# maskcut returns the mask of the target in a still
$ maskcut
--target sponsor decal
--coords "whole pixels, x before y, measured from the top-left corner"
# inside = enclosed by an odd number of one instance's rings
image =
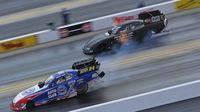
[[[118,25],[127,21],[133,20],[137,20],[138,19],[138,15],[131,15],[129,16],[117,16],[113,18],[113,22],[114,26]],[[148,12],[154,10],[151,8],[149,9],[147,9],[139,13],[140,14]]]
[[[60,37],[60,38],[64,38],[72,36],[79,35],[85,33],[93,31],[92,30],[92,24],[89,22],[85,22],[87,23],[83,23],[71,26],[65,27],[59,29]]]
[[[95,70],[95,65],[91,65],[93,66],[89,66],[85,68],[79,69],[80,74],[93,71]]]
[[[176,2],[176,10],[179,11],[187,9],[190,9],[200,7],[200,0],[180,0]]]
[[[136,15],[132,16],[118,16],[113,18],[113,22],[114,26],[115,26],[127,21],[132,20],[138,19],[138,16]]]
[[[16,47],[20,47],[24,46],[24,43],[19,41],[15,43],[2,43],[1,45],[6,49],[11,49]]]
[[[67,93],[67,88],[63,85],[61,85],[57,87],[57,91],[58,95],[63,95]]]
[[[56,89],[55,89],[48,91],[48,98],[52,98],[57,96]]]
[[[35,35],[31,35],[33,36],[29,36],[25,37],[12,40],[11,40],[0,42],[0,53],[7,52],[13,50],[15,50],[28,47],[33,46],[37,44],[37,39]]]

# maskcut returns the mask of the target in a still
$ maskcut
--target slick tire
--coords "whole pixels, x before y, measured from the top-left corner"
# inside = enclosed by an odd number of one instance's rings
[[[154,31],[156,34],[161,33],[162,29],[155,29]]]
[[[80,84],[80,85],[77,89],[77,94],[80,95],[86,94],[88,90],[88,84],[86,83],[82,83],[84,84]]]
[[[100,53],[104,51],[105,49],[105,44],[100,44],[97,48],[97,52]]]
[[[28,101],[26,105],[26,109],[29,109],[27,110],[34,108],[35,106],[34,101],[30,100],[31,101]]]

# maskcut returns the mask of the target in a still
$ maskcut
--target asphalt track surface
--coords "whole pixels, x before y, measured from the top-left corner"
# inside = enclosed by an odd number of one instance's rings
[[[66,1],[70,1],[68,0],[0,0],[0,16],[9,14],[14,13],[21,11],[22,11],[35,8],[39,7],[43,7],[44,6],[53,4]]]
[[[116,54],[102,54],[97,56],[102,64],[102,68],[107,74],[103,80],[98,83],[95,89],[91,89],[91,92],[84,96],[72,98],[68,100],[64,100],[39,107],[33,110],[34,111],[54,112],[55,111],[64,112],[87,106],[105,102],[117,99],[150,91],[186,82],[195,80],[200,78],[199,71],[200,73],[200,58],[199,47],[195,49],[191,48],[185,48],[188,46],[199,46],[199,31],[200,25],[198,22],[194,24],[187,24],[193,19],[196,19],[197,13],[173,18],[169,19],[169,28],[170,32],[159,36],[161,38],[156,39],[152,39],[140,46],[133,46],[135,49],[128,49],[120,51]],[[44,71],[53,70],[52,72],[66,68],[69,68],[72,63],[81,57],[88,57],[82,54],[80,46],[75,46],[83,43],[87,40],[84,40],[62,45],[54,47],[46,48],[55,50],[56,56],[58,58],[52,57],[51,59],[31,60],[31,62],[27,59],[21,59],[21,55],[33,55],[37,53],[41,53],[41,57],[46,55],[42,49],[37,51],[32,51],[26,54],[20,54],[0,61],[13,61],[13,63],[19,62],[19,64],[11,66],[1,66],[0,80],[0,111],[9,111],[9,104],[17,93],[22,90],[33,85],[49,76],[49,72],[44,73]],[[60,48],[65,49],[65,52],[61,51],[56,51]],[[190,44],[181,44],[186,42],[190,42]],[[183,20],[185,24],[180,24]],[[187,19],[192,17],[190,20]],[[185,21],[186,18],[188,21]],[[176,26],[172,25],[176,24]]]
[[[194,98],[178,102],[177,102],[170,104],[165,105],[153,108],[141,111],[139,112],[199,112],[200,108],[199,104],[200,100],[200,97],[196,97],[198,98]]]
[[[137,7],[140,0],[109,0],[103,2],[91,5],[85,6],[78,8],[71,9],[70,20],[71,23],[77,22],[94,18],[102,16],[119,12],[124,11],[135,8]],[[62,19],[60,12],[56,13],[55,13],[40,17],[33,18],[28,20],[25,20],[0,26],[0,34],[0,39],[13,38],[11,37],[19,36],[25,34],[34,32],[50,28],[47,24],[51,22],[55,23],[56,28],[57,27],[63,24]],[[159,3],[166,1],[167,0],[155,0],[151,1],[147,0],[144,0],[146,5],[149,5]],[[15,20],[14,16],[13,19]]]
[[[200,77],[198,73],[200,72],[200,60],[199,53],[192,53],[192,54],[164,60],[152,62],[148,64],[142,65],[138,67],[134,67],[127,68],[123,70],[112,72],[107,72],[107,75],[113,75],[114,80],[109,78],[110,77],[105,77],[105,80],[100,83],[98,87],[97,85],[98,90],[95,90],[86,95],[80,97],[76,97],[68,100],[63,100],[58,102],[45,105],[34,109],[34,111],[52,112],[56,111],[63,112],[67,112],[67,111],[83,107],[92,105],[109,101],[118,99],[123,97],[127,97],[132,95],[136,95],[142,93],[147,92],[158,89],[183,83],[184,82],[191,81],[195,80]],[[0,101],[6,101],[3,103],[9,103],[9,101],[7,101],[13,99],[11,98],[7,98]],[[7,107],[6,105],[4,108]]]

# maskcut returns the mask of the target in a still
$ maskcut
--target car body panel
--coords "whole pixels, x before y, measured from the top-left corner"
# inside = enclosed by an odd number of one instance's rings
[[[112,48],[113,45],[117,43],[120,44],[122,43],[118,42],[118,38],[120,38],[120,32],[122,32],[124,31],[129,34],[132,39],[139,43],[142,43],[144,39],[146,34],[150,31],[152,31],[155,33],[159,33],[163,31],[167,25],[167,19],[166,19],[164,14],[160,13],[160,11],[156,10],[157,11],[153,11],[142,13],[139,14],[139,20],[133,20],[127,21],[118,25],[114,27],[110,30],[104,34],[101,34],[90,40],[91,41],[86,42],[83,48],[83,53],[88,55],[98,53],[106,50]]]
[[[25,110],[27,106],[26,106],[29,101],[34,102],[34,105],[37,106],[50,102],[73,97],[78,95],[77,89],[80,87],[81,84],[89,84],[89,82],[96,80],[103,77],[104,75],[105,74],[102,75],[103,72],[99,73],[99,68],[100,64],[93,59],[84,61],[82,61],[80,61],[85,63],[76,63],[75,67],[76,67],[80,65],[83,67],[76,69],[69,69],[60,71],[50,76],[47,80],[42,83],[40,83],[21,92],[14,98],[12,103],[11,104],[11,109],[14,110]],[[42,86],[39,84],[43,84]]]

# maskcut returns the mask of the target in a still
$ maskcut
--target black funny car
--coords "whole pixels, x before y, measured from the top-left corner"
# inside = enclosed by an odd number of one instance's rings
[[[164,30],[167,25],[167,20],[165,17],[165,15],[158,10],[154,10],[154,11],[143,12],[139,14],[138,15],[138,19],[136,20],[131,20],[120,24],[114,27],[110,30],[109,30],[104,34],[102,34],[98,35],[87,42],[85,44],[83,47],[83,53],[86,54],[93,54],[103,52],[103,51],[112,49],[114,44],[121,44],[127,41],[126,37],[129,38],[131,37],[131,39],[139,43],[141,43],[145,40],[144,39],[148,32],[160,33],[160,32],[164,31]]]

